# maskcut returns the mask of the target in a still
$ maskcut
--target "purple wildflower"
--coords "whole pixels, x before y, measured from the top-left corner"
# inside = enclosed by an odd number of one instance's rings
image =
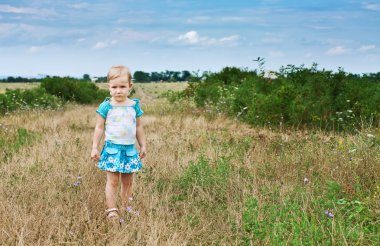
[[[325,210],[324,213],[327,217],[332,218],[334,217],[333,213],[328,211],[329,210]]]

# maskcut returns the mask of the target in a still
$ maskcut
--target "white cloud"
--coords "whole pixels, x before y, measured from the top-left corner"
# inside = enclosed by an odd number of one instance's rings
[[[202,46],[223,45],[236,45],[236,43],[239,39],[239,36],[237,35],[228,36],[217,39],[217,38],[204,37],[199,35],[198,32],[194,31],[190,31],[186,33],[177,37],[174,42],[175,43],[183,45],[191,45],[196,46],[194,45]]]
[[[362,7],[365,9],[375,11],[380,11],[380,3],[376,3],[367,2],[363,3]]]
[[[118,43],[118,41],[116,40],[109,40],[105,41],[100,41],[96,43],[93,47],[93,48],[98,49],[102,49],[107,47],[112,46]]]
[[[370,50],[374,49],[377,47],[374,45],[365,45],[361,46],[358,50],[361,52],[366,52]]]
[[[85,38],[78,38],[77,40],[76,38],[76,43],[82,43],[87,39]]]
[[[321,31],[326,30],[332,30],[336,28],[332,26],[315,25],[309,25],[311,26],[307,26],[307,27],[317,30],[323,30]]]
[[[82,3],[70,4],[69,3],[68,7],[79,10],[89,8],[90,6],[89,4],[85,2],[80,2]]]
[[[222,21],[227,22],[245,22],[249,20],[247,17],[235,16],[226,16],[222,18]]]
[[[347,52],[351,51],[343,46],[337,46],[335,47],[334,47],[330,49],[326,52],[326,54],[331,55],[339,55],[349,53]]]
[[[28,48],[27,51],[29,53],[34,53],[38,52],[42,50],[42,47],[40,46],[32,46]]]
[[[43,16],[55,16],[59,15],[53,10],[47,9],[41,9],[22,7],[14,7],[10,5],[6,5],[2,4],[0,6],[0,12],[16,14],[29,14]]]
[[[152,32],[146,33],[148,32],[141,32],[130,29],[116,28],[112,33],[113,37],[117,37],[118,40],[121,40],[127,42],[146,41],[152,41],[154,38],[154,33]]]
[[[276,34],[272,33],[265,33],[263,38],[261,40],[262,43],[267,44],[275,44],[279,43],[283,41],[283,39]]]
[[[239,37],[238,35],[233,35],[231,36],[225,37],[220,39],[220,41],[219,39],[220,43],[224,44],[225,43],[231,43],[236,41],[240,38]]]
[[[188,18],[186,22],[190,24],[197,24],[204,23],[210,20],[210,17],[208,16],[195,16],[193,17],[189,19]]]
[[[197,32],[195,31],[190,31],[185,34],[178,37],[178,41],[183,42],[185,44],[198,44],[200,42],[200,38]]]
[[[269,51],[269,56],[272,57],[283,57],[286,55],[281,51]]]

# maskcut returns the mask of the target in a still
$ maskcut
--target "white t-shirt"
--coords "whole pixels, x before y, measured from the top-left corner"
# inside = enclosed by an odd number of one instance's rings
[[[140,101],[137,99],[133,99],[135,105],[127,106],[112,106],[109,98],[106,98],[96,111],[98,113],[105,119],[105,140],[116,144],[128,145],[135,144],[136,136],[136,118],[141,116],[144,112],[140,109]]]

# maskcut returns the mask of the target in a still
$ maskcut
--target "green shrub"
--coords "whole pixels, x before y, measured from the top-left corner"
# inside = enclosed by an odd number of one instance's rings
[[[188,88],[182,95],[193,98],[197,106],[206,107],[211,110],[225,113],[231,116],[239,118],[254,125],[285,126],[291,127],[314,128],[343,131],[352,131],[363,126],[377,126],[380,122],[380,79],[369,75],[363,76],[349,74],[341,70],[335,73],[331,71],[319,71],[314,64],[310,69],[302,67],[289,66],[280,70],[277,79],[272,80],[264,78],[253,72],[228,67],[217,73],[210,73],[205,76],[204,80]],[[170,99],[176,100],[176,96]]]
[[[51,78],[46,78],[42,80],[41,87],[45,89],[49,93],[59,97],[66,101],[74,101],[83,104],[88,104],[92,103],[99,102],[109,95],[109,91],[99,89],[95,83],[90,82],[67,77],[62,78],[58,77],[53,77]]]
[[[5,93],[0,95],[0,114],[4,115],[5,113],[13,111],[20,109],[24,110],[25,109],[37,108],[42,109],[56,109],[62,107],[62,101],[58,98],[54,96],[47,93],[45,89],[41,88],[32,88],[34,89],[22,90],[21,89],[11,90],[7,89]]]

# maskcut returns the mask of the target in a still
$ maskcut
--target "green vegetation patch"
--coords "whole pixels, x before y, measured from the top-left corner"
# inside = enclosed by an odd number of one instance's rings
[[[74,101],[82,104],[86,104],[100,102],[105,99],[105,97],[109,96],[109,92],[107,90],[99,89],[96,84],[88,81],[75,79],[74,78],[66,77],[62,78],[58,77],[53,77],[51,78],[46,78],[42,80],[41,87],[45,89],[49,94],[56,96],[66,101]]]
[[[189,165],[179,178],[175,182],[175,187],[177,188],[178,194],[173,196],[173,200],[176,197],[193,200],[201,205],[204,200],[204,196],[210,198],[211,203],[219,204],[226,203],[228,192],[228,179],[231,173],[231,167],[229,163],[225,158],[221,158],[213,165],[202,155],[196,163],[190,163]]]
[[[3,115],[7,113],[13,111],[18,110],[35,109],[33,108],[42,109],[57,109],[63,107],[63,102],[58,98],[48,93],[42,88],[34,88],[32,89],[24,90],[20,89],[12,90],[6,90],[5,94],[0,94],[0,115]]]
[[[274,127],[285,126],[300,128],[314,128],[326,130],[351,131],[370,126],[377,126],[380,122],[380,81],[379,74],[357,75],[345,73],[342,69],[335,73],[331,71],[319,70],[314,64],[310,69],[302,67],[289,66],[282,68],[275,79],[266,78],[258,72],[226,67],[221,72],[205,74],[201,81],[191,86],[185,92],[168,93],[167,97],[171,100],[177,100],[183,97],[191,97],[199,107],[205,108],[208,112],[219,113],[224,113],[233,117],[238,118],[253,125]]]
[[[15,128],[15,129],[2,125],[0,125],[0,151],[1,161],[4,161],[17,151],[23,146],[32,144],[38,137],[39,135],[36,133],[28,130],[24,128]]]
[[[380,221],[376,214],[369,208],[369,204],[358,200],[342,198],[338,199],[343,193],[338,183],[332,182],[325,187],[323,194],[316,193],[307,187],[298,187],[280,199],[276,199],[271,202],[260,202],[259,199],[251,195],[246,197],[244,203],[244,210],[242,218],[243,232],[242,240],[245,245],[260,244],[264,242],[274,245],[283,245],[287,244],[296,245],[314,245],[323,242],[327,245],[337,244],[338,245],[345,245],[344,241],[360,245],[377,245],[380,241],[378,236],[380,232]],[[277,196],[276,191],[279,187],[273,189],[273,186],[268,194],[262,194],[261,198],[272,195]]]

